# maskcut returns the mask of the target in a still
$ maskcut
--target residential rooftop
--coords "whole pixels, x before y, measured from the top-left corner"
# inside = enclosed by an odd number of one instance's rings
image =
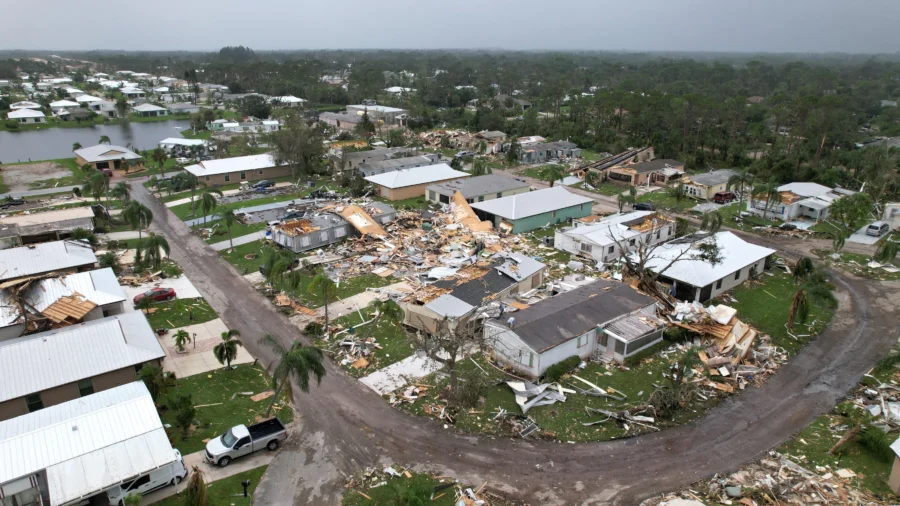
[[[49,272],[67,270],[96,264],[97,259],[91,247],[86,241],[65,240],[37,244],[0,250],[0,282]]]
[[[479,196],[498,193],[523,188],[530,188],[530,184],[521,179],[492,174],[479,176],[464,179],[440,183],[427,187],[427,191],[432,191],[441,195],[452,196],[456,191],[460,191],[465,198],[469,199]]]
[[[390,188],[400,188],[424,184],[456,178],[464,178],[469,176],[467,173],[455,170],[445,163],[436,164],[419,167],[408,168],[371,176],[365,177],[366,180],[374,184]]]
[[[554,187],[471,204],[472,208],[507,219],[515,220],[593,202],[593,200],[570,192],[565,188],[558,186]]]
[[[105,144],[96,145],[84,148],[74,151],[75,154],[90,163],[119,160],[123,159],[128,160],[140,160],[142,156],[124,147],[115,145]]]
[[[185,167],[185,170],[199,177],[243,171],[250,171],[279,166],[283,166],[286,164],[278,164],[276,158],[271,153],[210,160],[203,161],[197,164]]]

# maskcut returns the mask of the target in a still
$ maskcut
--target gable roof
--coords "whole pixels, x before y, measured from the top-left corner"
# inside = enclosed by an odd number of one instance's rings
[[[41,118],[45,117],[44,113],[38,110],[24,108],[22,109],[14,110],[8,113],[7,116],[10,119],[33,118]]]
[[[745,241],[731,232],[726,231],[717,233],[699,241],[684,240],[671,242],[658,247],[651,258],[646,263],[646,267],[658,272],[684,251],[689,251],[662,273],[662,276],[698,287],[704,287],[763,259],[777,251]],[[713,241],[719,246],[721,261],[714,265],[709,262],[697,258],[695,245],[701,242],[709,243]]]
[[[78,107],[79,105],[78,103],[73,101],[67,100],[61,100],[55,101],[49,104],[51,108],[62,107]]]
[[[90,163],[108,161],[119,160],[123,158],[127,160],[138,160],[142,158],[140,155],[124,147],[115,145],[105,144],[99,144],[77,150],[76,149],[75,154],[81,157]]]
[[[832,191],[832,189],[826,186],[821,185],[817,183],[807,182],[792,182],[778,187],[778,192],[790,192],[802,197],[818,197],[826,194]]]
[[[694,184],[708,186],[715,186],[720,184],[727,183],[729,178],[737,174],[737,171],[730,169],[718,169],[705,173],[692,175],[688,176],[691,183]]]
[[[470,176],[467,173],[455,170],[445,163],[436,164],[419,167],[413,167],[371,176],[365,177],[366,180],[374,184],[390,188],[399,188],[447,180],[457,178],[466,178]]]
[[[117,370],[163,358],[165,354],[143,313],[136,311],[112,316],[0,342],[0,384],[4,385],[0,393],[0,402],[6,401]]]
[[[75,98],[76,102],[82,103],[87,102],[101,102],[104,100],[103,99],[90,95],[85,94],[79,96]]]
[[[523,188],[530,188],[530,184],[520,179],[498,175],[491,174],[435,184],[426,189],[442,195],[452,196],[457,190],[466,198],[471,198],[484,195],[503,192]]]
[[[650,297],[639,293],[624,283],[600,280],[541,301],[526,309],[518,311],[511,315],[515,319],[512,330],[523,342],[535,351],[540,353],[584,334],[594,328],[654,304],[656,301]],[[495,317],[494,321],[505,326],[506,322]]]
[[[184,169],[198,177],[243,171],[256,170],[279,166],[286,166],[287,164],[279,164],[271,153],[253,155],[221,159],[207,160],[194,165],[188,166]]]
[[[579,205],[586,203],[593,203],[592,199],[572,193],[559,185],[554,187],[471,204],[472,208],[507,219],[514,220],[524,218]]]
[[[655,172],[667,167],[683,167],[685,162],[669,159],[655,159],[653,160],[614,167],[615,168],[629,169],[634,171],[639,174],[651,172]]]
[[[44,273],[92,265],[96,263],[97,259],[90,245],[86,242],[71,240],[65,240],[0,250],[0,281],[4,281]]]
[[[133,110],[139,112],[149,112],[164,111],[167,109],[148,103],[144,103],[133,107]]]

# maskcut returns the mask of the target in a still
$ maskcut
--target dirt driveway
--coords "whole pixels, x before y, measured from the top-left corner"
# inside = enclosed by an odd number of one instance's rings
[[[57,179],[72,176],[72,173],[68,167],[55,162],[37,162],[32,163],[13,165],[4,165],[2,168],[2,174],[3,180],[8,186],[12,192],[26,191],[34,188],[30,184],[35,182],[50,179]]]

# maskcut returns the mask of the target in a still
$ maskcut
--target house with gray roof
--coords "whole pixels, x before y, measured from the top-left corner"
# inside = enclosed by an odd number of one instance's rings
[[[99,144],[92,146],[83,148],[74,151],[76,162],[79,166],[88,164],[99,170],[116,168],[117,169],[121,168],[123,161],[127,161],[131,168],[139,167],[142,163],[142,157],[133,151],[121,146],[106,144]]]
[[[74,240],[63,240],[0,250],[0,282],[4,282],[53,272],[70,273],[93,269],[97,263],[97,259],[90,245],[86,241]]]
[[[570,192],[560,185],[550,188],[474,203],[470,205],[480,219],[492,222],[497,229],[513,233],[524,233],[548,225],[562,222],[575,218],[580,218],[590,215],[592,211],[593,200]]]
[[[530,185],[522,179],[490,174],[490,175],[479,176],[432,185],[426,188],[426,197],[430,202],[449,204],[456,191],[460,191],[469,204],[530,192]]]
[[[389,159],[378,161],[370,161],[359,166],[358,168],[363,177],[367,177],[388,172],[423,166],[431,165],[439,163],[440,155],[436,153],[426,153],[422,155]]]
[[[682,180],[685,195],[694,198],[707,201],[712,200],[716,193],[727,191],[727,181],[738,172],[732,169],[718,169],[706,173],[686,175]]]
[[[639,293],[626,284],[612,281],[600,280],[541,301],[527,308],[484,321],[484,337],[497,360],[515,369],[517,373],[538,378],[551,366],[574,355],[588,360],[597,354],[620,361],[662,340],[665,323],[656,316],[657,303],[653,298]]]

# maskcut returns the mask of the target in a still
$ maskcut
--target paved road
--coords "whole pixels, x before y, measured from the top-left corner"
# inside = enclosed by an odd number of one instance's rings
[[[436,420],[413,417],[393,409],[379,397],[329,363],[326,381],[306,395],[295,388],[294,400],[302,426],[276,458],[257,491],[257,501],[266,505],[339,504],[343,484],[352,474],[367,467],[395,462],[452,476],[466,483],[488,483],[491,489],[537,504],[635,504],[644,498],[688,484],[716,473],[733,471],[782,442],[833,406],[898,339],[896,302],[900,299],[900,283],[875,284],[846,275],[836,277],[841,303],[830,328],[800,352],[761,388],[750,389],[720,404],[701,420],[681,427],[626,440],[573,445],[462,435],[444,429]],[[269,332],[285,343],[304,337],[231,267],[141,187],[134,192],[134,197],[150,207],[158,218],[150,227],[168,237],[173,257],[230,328],[240,329],[246,348],[269,367],[274,354],[258,345],[256,337]],[[756,238],[755,242],[786,247],[778,238]],[[803,240],[797,253],[804,254],[814,243]]]
[[[74,188],[79,188],[79,186],[59,186],[59,187],[13,192],[2,194],[0,194],[0,199],[4,199],[8,197],[19,198],[47,195],[67,192],[71,192]]]

